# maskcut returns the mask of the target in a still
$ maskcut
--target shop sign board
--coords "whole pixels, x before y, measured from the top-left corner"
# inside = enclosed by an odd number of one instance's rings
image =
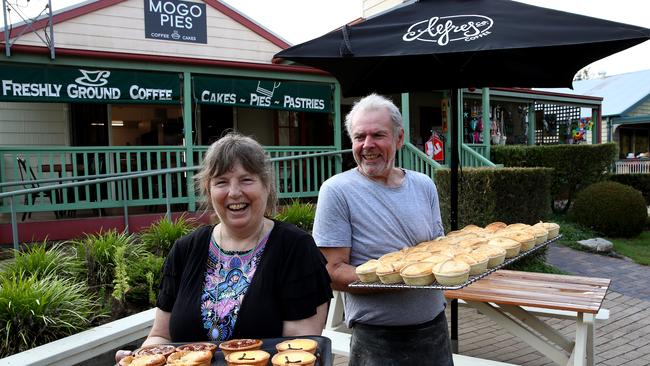
[[[68,67],[30,66],[17,65],[11,66],[4,65],[0,70],[0,101],[27,102],[82,102],[105,103],[158,104],[180,104],[180,82],[178,74],[120,70],[86,67],[72,68]]]
[[[260,79],[232,78],[224,78],[208,76],[193,76],[193,82],[194,98],[197,103],[237,106],[244,107],[312,112],[331,113],[332,109],[332,98],[333,88],[331,84]]]
[[[144,0],[145,37],[147,38],[183,42],[200,43],[207,44],[207,35],[206,6],[204,3],[176,0]]]

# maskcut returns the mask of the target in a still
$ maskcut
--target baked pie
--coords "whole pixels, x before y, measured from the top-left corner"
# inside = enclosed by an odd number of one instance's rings
[[[270,358],[270,354],[262,350],[248,350],[242,351],[233,352],[225,356],[225,361],[228,366],[241,366],[245,365],[256,366],[263,366],[267,365]]]
[[[257,350],[261,349],[263,343],[262,340],[256,339],[232,339],[219,344],[219,349],[226,355],[235,352],[242,351]]]
[[[432,255],[432,253],[427,251],[423,251],[425,252],[419,252],[409,253],[409,254],[405,256],[404,260],[406,263],[410,263],[421,262],[428,258]]]
[[[507,227],[507,224],[503,223],[504,222],[496,221],[498,222],[493,222],[489,224],[484,228],[486,231],[494,233],[495,232]]]
[[[457,260],[450,259],[434,265],[432,271],[438,283],[442,285],[450,286],[459,285],[467,281],[469,277],[470,267],[467,263]]]
[[[488,268],[492,268],[497,266],[503,263],[505,259],[506,255],[506,250],[503,248],[495,246],[487,245],[476,249],[471,253],[476,254],[476,253],[488,256],[489,260],[488,261]]]
[[[214,354],[217,348],[217,345],[212,343],[204,342],[199,342],[195,343],[185,344],[177,347],[175,351],[208,351]]]
[[[120,366],[161,366],[165,365],[166,361],[166,357],[161,354],[148,354],[150,355],[131,356],[127,356],[121,359],[118,364]]]
[[[163,355],[166,358],[171,354],[177,350],[175,346],[163,344],[153,344],[155,345],[150,345],[142,347],[134,352],[134,356],[152,355],[157,354]]]
[[[535,245],[538,245],[544,243],[548,238],[548,230],[541,226],[536,226],[534,225],[527,229],[527,232],[533,234],[535,238]]]
[[[315,340],[304,338],[300,338],[296,339],[288,340],[276,344],[276,349],[278,352],[291,351],[305,351],[310,353],[315,354],[318,344]]]
[[[461,247],[466,247],[472,249],[472,250],[477,248],[482,245],[486,244],[489,240],[485,238],[480,237],[482,238],[472,238],[464,240],[458,243],[457,245]]]
[[[489,259],[486,255],[479,253],[474,254],[473,252],[468,254],[460,254],[454,257],[455,260],[459,260],[465,262],[470,266],[470,270],[469,275],[476,275],[481,274],[487,270],[487,266]]]
[[[376,259],[372,259],[356,267],[355,271],[359,278],[361,282],[368,283],[375,282],[379,281],[376,271],[377,267],[380,262]]]
[[[273,366],[295,365],[302,366],[311,366],[315,365],[316,360],[316,356],[312,353],[296,350],[298,351],[286,351],[280,352],[273,356],[271,362]]]
[[[548,232],[548,240],[552,239],[558,236],[559,234],[560,227],[558,224],[551,222],[541,222],[537,224],[534,225],[540,225],[544,227]]]
[[[400,272],[404,266],[406,262],[399,260],[394,260],[390,262],[380,262],[376,269],[376,273],[382,283],[387,284],[397,284],[403,282]]]
[[[398,251],[394,252],[390,252],[381,256],[378,260],[383,263],[386,262],[391,262],[397,260],[401,260],[405,255],[405,253],[401,251]]]
[[[172,353],[167,359],[167,366],[210,366],[212,361],[213,353],[208,350],[200,350],[196,351],[192,350],[185,350]]]
[[[513,239],[517,241],[521,244],[521,251],[527,251],[531,249],[535,246],[537,240],[534,233],[530,232],[531,227],[524,230],[514,231],[508,233],[503,236]]]
[[[422,262],[418,263],[412,263],[406,266],[401,270],[400,274],[405,284],[410,285],[419,286],[423,286],[430,285],[434,282],[435,278],[432,272],[432,268],[434,264],[431,262]]]
[[[511,224],[506,227],[505,229],[508,230],[519,230],[527,228],[531,226],[526,224],[520,223],[514,223],[516,224]]]
[[[495,246],[500,248],[505,249],[506,253],[505,257],[510,258],[514,257],[518,255],[521,249],[522,245],[519,241],[511,237],[497,237],[492,239],[488,242],[488,246]],[[514,232],[506,234],[513,236]],[[533,241],[534,246],[534,239],[531,235],[530,237]]]

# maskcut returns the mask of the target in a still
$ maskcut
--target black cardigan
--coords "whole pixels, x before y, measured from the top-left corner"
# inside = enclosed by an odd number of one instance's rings
[[[326,261],[316,246],[313,239],[310,235],[291,224],[275,221],[275,225],[271,232],[258,267],[243,300],[233,333],[233,338],[274,338],[282,336],[282,321],[304,319],[316,315],[316,307],[332,299],[331,282],[325,267]],[[172,342],[208,341],[208,331],[203,327],[200,307],[208,257],[210,239],[213,227],[209,226],[198,229],[192,233],[176,241],[165,261],[157,304],[158,309],[171,313],[169,328]]]

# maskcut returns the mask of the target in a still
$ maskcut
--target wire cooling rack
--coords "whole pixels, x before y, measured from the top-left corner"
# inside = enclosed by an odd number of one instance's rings
[[[511,258],[507,258],[503,263],[487,270],[487,271],[477,275],[471,275],[467,281],[461,284],[452,286],[446,285],[442,285],[436,282],[430,285],[417,286],[415,285],[408,285],[403,283],[397,284],[386,284],[379,282],[365,283],[360,281],[356,281],[350,284],[349,287],[354,288],[365,288],[388,289],[425,289],[448,290],[456,290],[467,286],[481,279],[502,268],[511,264],[540,250],[550,244],[560,239],[563,235],[558,235],[558,236],[534,247],[527,251],[522,252],[516,256]]]

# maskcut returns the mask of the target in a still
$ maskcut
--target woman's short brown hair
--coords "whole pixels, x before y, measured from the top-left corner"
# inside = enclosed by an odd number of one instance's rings
[[[208,208],[210,205],[210,182],[212,178],[222,175],[229,171],[238,163],[248,172],[258,176],[269,191],[267,199],[266,215],[270,216],[274,214],[277,200],[277,194],[275,190],[275,185],[272,166],[268,157],[262,146],[252,138],[236,132],[230,132],[210,145],[204,158],[201,169],[194,177],[195,182],[202,196],[208,198],[206,204]]]

